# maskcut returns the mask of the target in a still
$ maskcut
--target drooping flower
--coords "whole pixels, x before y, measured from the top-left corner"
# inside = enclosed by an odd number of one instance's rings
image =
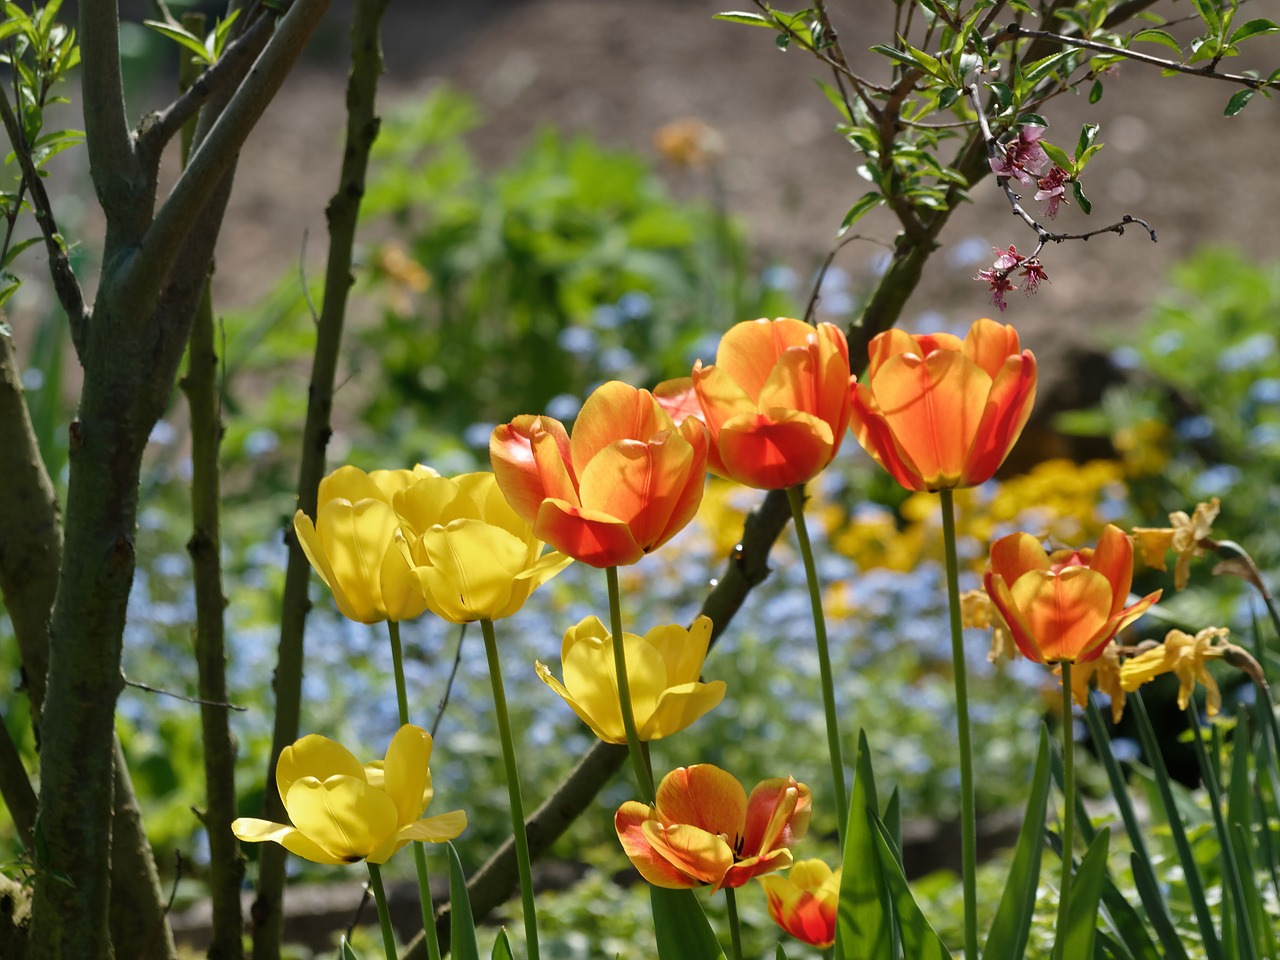
[[[831,869],[823,860],[809,859],[795,862],[788,874],[763,876],[758,878],[765,890],[770,915],[781,928],[797,939],[821,949],[834,945],[842,868]]]
[[[353,863],[363,859],[379,865],[410,841],[442,842],[457,837],[466,826],[466,814],[460,810],[422,819],[433,794],[429,765],[433,738],[420,727],[406,724],[394,735],[383,760],[363,764],[338,743],[318,735],[307,735],[282,751],[276,767],[276,783],[292,824],[281,824],[254,818],[238,818],[231,823],[232,832],[245,842],[273,841],[312,862],[331,864]]]
[[[963,628],[992,629],[992,643],[987,657],[988,662],[995,663],[1001,660],[1014,660],[1019,654],[1011,633],[985,590],[971,590],[961,594],[961,620]]]
[[[1047,273],[1039,259],[1025,259],[1019,273],[1023,280],[1021,289],[1026,297],[1034,296],[1038,291],[1039,286],[1042,282],[1049,283]]]
[[[490,453],[498,485],[518,516],[533,524],[533,534],[568,556],[598,568],[632,564],[676,535],[696,514],[705,482],[707,443],[703,425],[692,417],[677,425],[650,392],[613,380],[596,389],[585,402],[575,422],[572,439],[559,421],[543,416],[522,416],[495,429],[491,437]]]
[[[1204,555],[1204,549],[1199,543],[1211,536],[1213,523],[1220,511],[1220,499],[1215,497],[1209,501],[1197,503],[1193,515],[1189,516],[1182,510],[1169,514],[1170,528],[1133,528],[1131,532],[1141,551],[1145,563],[1158,570],[1167,570],[1166,554],[1171,548],[1177,556],[1174,581],[1176,590],[1185,589],[1189,578],[1191,560]]]
[[[1115,642],[1109,642],[1103,645],[1101,654],[1093,659],[1078,664],[1072,671],[1071,679],[1073,701],[1083,709],[1087,707],[1091,680],[1100,693],[1104,693],[1109,697],[1113,724],[1120,724],[1126,701],[1126,690],[1122,685],[1121,674],[1120,648]]]
[[[692,383],[710,439],[708,465],[714,474],[760,489],[783,489],[809,481],[824,469],[838,452],[850,415],[849,391],[851,380],[847,342],[840,328],[825,322],[814,327],[794,318],[740,322],[722,337],[714,364],[705,367],[700,359],[693,368]]]
[[[1176,629],[1168,632],[1163,643],[1126,661],[1120,668],[1120,684],[1124,691],[1133,692],[1147,682],[1164,673],[1174,673],[1179,680],[1178,707],[1184,710],[1188,707],[1197,680],[1206,688],[1206,711],[1209,716],[1217,716],[1221,706],[1221,693],[1215,680],[1204,664],[1208,661],[1226,656],[1228,647],[1218,642],[1228,637],[1229,629],[1211,627],[1199,631],[1194,637]]]
[[[623,634],[632,707],[640,741],[661,739],[687,727],[721,701],[726,690],[724,681],[698,682],[712,632],[712,620],[701,615],[689,630],[677,625],[656,626],[642,637],[628,633]],[[535,663],[538,676],[560,695],[603,742],[626,743],[617,683],[612,634],[597,617],[586,618],[566,632],[562,647],[563,685],[542,662]]]
[[[1059,211],[1060,204],[1067,202],[1065,196],[1065,187],[1071,180],[1069,173],[1055,164],[1047,175],[1037,178],[1037,191],[1033,199],[1040,201],[1046,201],[1045,213],[1048,218],[1055,219]]]
[[[730,774],[708,763],[673,770],[659,783],[654,806],[632,801],[622,804],[615,817],[615,827],[624,850],[643,877],[654,886],[676,889],[712,884],[713,890],[739,887],[753,877],[789,866],[793,862],[789,847],[806,834],[811,813],[811,792],[792,777],[764,780],[754,788],[749,798],[741,784]]]
[[[492,472],[476,472],[449,479],[439,476],[425,477],[394,495],[393,505],[402,525],[402,549],[412,573],[418,578],[427,606],[436,614],[453,623],[501,619],[517,612],[535,589],[567,567],[573,560],[557,552],[543,553],[543,543],[535,537],[529,523],[519,517],[505,499]]]
[[[867,385],[855,384],[852,396],[851,428],[862,447],[904,487],[914,491],[931,491],[977,485],[991,478],[1006,458],[1029,417],[1035,398],[1037,375],[1036,361],[1030,350],[1020,350],[1017,331],[988,319],[976,320],[963,341],[950,334],[915,336],[894,328],[871,340]]]
[[[999,156],[989,160],[991,169],[997,176],[1012,177],[1027,185],[1033,184],[1049,162],[1048,156],[1039,142],[1045,128],[1035,124],[1027,124],[1022,126],[1017,135],[1001,147]]]
[[[1018,288],[1010,280],[1008,271],[993,268],[980,270],[974,279],[988,284],[991,294],[991,302],[1003,313],[1008,305],[1005,299],[1005,294],[1012,292]]]
[[[294,530],[310,563],[332,591],[340,613],[352,620],[364,623],[412,620],[426,608],[426,599],[399,546],[401,525],[392,506],[393,496],[419,479],[436,475],[434,471],[420,466],[412,470],[382,470],[366,473],[352,466],[343,466],[321,480],[315,523],[300,510],[294,516]]]
[[[1115,525],[1106,525],[1095,549],[1061,550],[1048,555],[1036,537],[1020,532],[997,540],[991,547],[991,563],[983,581],[987,591],[1011,631],[1022,654],[1035,662],[1087,661],[1100,656],[1104,645],[1122,629],[1143,614],[1162,595],[1159,590],[1126,607],[1132,578],[1133,557],[1131,540]]]

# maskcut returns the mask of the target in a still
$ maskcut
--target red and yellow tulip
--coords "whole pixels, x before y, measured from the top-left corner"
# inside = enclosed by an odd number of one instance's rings
[[[560,422],[546,416],[522,416],[495,429],[490,440],[491,459],[499,486],[516,513],[533,525],[534,535],[566,555],[598,568],[632,564],[670,539],[692,519],[702,498],[707,458],[705,428],[692,417],[677,425],[650,392],[614,380],[599,387],[585,402],[574,425],[572,440]]]
[[[1032,351],[1021,349],[1015,328],[982,318],[974,323],[963,341],[947,333],[915,336],[894,328],[878,335],[871,341],[867,383],[853,385],[851,427],[861,446],[907,490],[932,491],[977,485],[991,478],[1006,458],[1028,420],[1036,393],[1037,367]]]
[[[1133,574],[1133,549],[1129,536],[1113,525],[1105,526],[1096,549],[1062,550],[1047,554],[1038,539],[1024,532],[998,539],[991,547],[991,562],[984,581],[987,592],[1006,623],[1024,657],[1038,662],[1087,661],[1100,656],[1104,645],[1122,629],[1143,614],[1162,594],[1158,590],[1126,607]]]
[[[790,777],[761,781],[748,797],[744,788],[731,774],[708,763],[674,769],[659,783],[654,806],[632,801],[622,804],[615,817],[615,827],[624,850],[643,877],[654,886],[676,889],[712,884],[713,890],[740,887],[753,877],[790,866],[792,858],[789,847],[807,833],[811,810],[810,788]]]
[[[782,489],[809,481],[826,467],[838,451],[850,418],[850,373],[848,347],[843,331],[828,322],[813,326],[794,318],[740,322],[723,335],[713,365],[694,364],[692,383],[710,439],[709,467],[713,473],[759,489]],[[670,388],[663,392],[674,397],[680,392]]]
[[[834,944],[836,933],[837,911],[841,878],[841,867],[833,870],[821,859],[809,859],[796,862],[787,875],[771,875],[758,878],[765,890],[770,915],[781,928],[796,939],[825,950]]]

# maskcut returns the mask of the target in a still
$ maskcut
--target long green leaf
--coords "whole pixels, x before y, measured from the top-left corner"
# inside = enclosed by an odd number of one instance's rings
[[[1106,871],[1110,832],[1108,827],[1099,831],[1076,869],[1072,886],[1066,935],[1065,957],[1087,960],[1093,956],[1098,914],[1098,907]]]
[[[1169,916],[1165,899],[1165,894],[1157,880],[1150,862],[1141,858],[1136,852],[1130,854],[1130,864],[1136,887],[1154,930],[1167,957],[1179,960],[1189,960],[1185,947]]]
[[[1135,716],[1142,746],[1152,770],[1183,871],[1184,880],[1191,900],[1207,956],[1211,960],[1225,960],[1211,911],[1206,900],[1203,881],[1182,821],[1169,777],[1140,690],[1136,695],[1127,699],[1131,712]]]
[[[888,893],[882,871],[877,866],[876,844],[869,815],[879,810],[869,750],[864,731],[860,731],[855,773],[844,841],[843,867],[838,908],[835,953],[836,960],[893,960],[893,950]]]
[[[451,953],[453,960],[479,960],[479,949],[476,939],[474,921],[468,894],[466,880],[461,861],[452,842],[446,842],[449,855]]]
[[[659,960],[723,960],[724,954],[699,902],[691,890],[673,890],[650,886],[650,896]]]
[[[1036,891],[1039,878],[1050,776],[1050,749],[1047,729],[1042,725],[1031,791],[1006,884],[983,950],[983,956],[989,960],[1020,957],[1025,953],[1036,899]]]
[[[491,960],[514,960],[514,956],[510,944],[505,928],[499,930],[499,933],[495,940],[491,955]]]
[[[1252,836],[1245,825],[1238,823],[1231,823],[1232,844],[1245,875],[1244,888],[1245,904],[1251,925],[1257,936],[1255,947],[1257,953],[1269,960],[1277,960],[1280,950],[1274,921],[1268,914],[1256,882],[1257,874],[1252,854]]]
[[[892,838],[886,827],[872,811],[868,815],[875,829],[876,854],[883,872],[897,916],[903,956],[912,960],[951,960],[951,954],[916,903],[894,851]]]

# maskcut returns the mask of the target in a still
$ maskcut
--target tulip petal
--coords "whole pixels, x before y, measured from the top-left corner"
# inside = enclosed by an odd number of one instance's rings
[[[482,619],[494,619],[503,615],[511,595],[513,578],[523,570],[527,551],[524,543],[503,529],[475,519],[454,520],[446,527],[433,526],[423,534],[417,545],[431,564],[417,567],[416,572],[428,594],[428,604],[434,612],[451,622],[462,623]]]
[[[580,483],[584,484],[588,465],[603,451],[620,441],[635,440],[645,442],[661,431],[674,429],[674,423],[649,392],[615,380],[601,385],[588,396],[576,418],[570,444],[571,463]],[[600,506],[585,497],[582,503]]]
[[[1075,659],[1107,636],[1108,616],[1112,601],[1112,587],[1105,577],[1089,568],[1072,566],[1057,575],[1042,571],[1030,571],[1009,587],[1014,604],[1022,614],[1045,662]]]
[[[276,781],[279,795],[285,798],[294,782],[306,776],[322,781],[331,776],[340,775],[361,779],[365,777],[364,766],[354,755],[339,743],[317,734],[311,734],[303,737],[283,749],[277,762],[276,771]]]
[[[629,801],[622,804],[615,816],[615,828],[624,851],[645,880],[656,886],[671,889],[685,889],[699,886],[702,882],[685,873],[657,853],[645,833],[643,824],[656,821],[656,815],[650,806],[634,801]]]
[[[317,498],[318,507],[333,500],[344,499],[354,503],[364,499],[382,500],[389,503],[391,498],[385,496],[382,488],[364,471],[350,465],[344,465],[322,478],[318,487]]]
[[[724,422],[736,416],[757,414],[758,410],[755,400],[724,370],[715,365],[704,367],[699,360],[692,370],[693,383],[713,449],[718,446],[721,427]]]
[[[811,793],[808,787],[789,777],[768,779],[759,783],[752,791],[748,800],[741,853],[745,856],[769,853],[772,849],[789,847],[806,835],[811,813]]]
[[[968,486],[980,484],[990,479],[1004,462],[1019,438],[1031,414],[1036,394],[1037,374],[1036,360],[1029,350],[1020,354],[1009,357],[996,373],[964,474],[963,485]]]
[[[360,779],[347,776],[331,776],[322,782],[311,776],[295,781],[284,798],[285,807],[296,828],[327,851],[347,862],[355,862],[376,851],[399,827],[396,806],[386,794],[372,787],[364,780],[363,771]]]
[[[332,592],[337,580],[322,546],[313,522],[302,510],[296,510],[294,517],[294,529],[298,542],[312,567]]]
[[[423,728],[406,723],[394,735],[388,747],[383,767],[383,790],[395,804],[400,824],[410,823],[420,817],[425,806],[424,795],[429,783],[428,767],[433,745],[431,736]]]
[[[561,553],[594,567],[622,566],[634,563],[643,557],[644,551],[634,538],[628,525],[620,519],[597,510],[580,508],[560,499],[548,499],[540,506],[534,526],[535,536],[552,546]]]
[[[401,828],[397,836],[402,840],[440,843],[456,838],[467,827],[467,816],[463,810],[455,810],[413,822]]]
[[[540,679],[562,698],[588,727],[597,738],[606,743],[625,743],[626,739],[620,713],[615,722],[603,723],[604,720],[613,721],[611,716],[602,717],[588,710],[578,702],[569,689],[550,673],[550,669],[539,661],[535,661],[535,670]]]
[[[390,505],[380,500],[365,499],[354,503],[343,500],[332,501],[321,506],[315,524],[320,544],[335,578],[330,585],[340,611],[350,619],[366,623],[380,622],[387,617],[381,594],[381,570],[387,551],[393,548],[399,521]]]
[[[639,739],[645,741],[661,739],[686,728],[722,701],[726,691],[726,684],[722,681],[713,681],[706,683],[694,682],[671,686],[661,692],[652,712],[642,726],[638,715],[637,720]]]
[[[665,824],[679,823],[693,825],[716,835],[725,834],[735,846],[743,835],[747,808],[747,794],[737,779],[725,771],[711,764],[699,764],[688,767],[680,767],[667,774],[657,787],[656,804],[658,814]]]
[[[895,442],[881,411],[875,401],[874,396],[866,386],[855,383],[851,387],[851,412],[849,426],[860,446],[904,488],[913,491],[924,491],[926,483],[907,453]]]
[[[867,370],[868,380],[874,380],[878,375],[881,367],[896,355],[911,354],[923,360],[929,350],[919,342],[917,338],[897,326],[874,336],[868,347],[869,359]]]
[[[760,875],[789,867],[793,861],[793,855],[789,849],[781,848],[759,856],[747,858],[736,863],[729,869],[715,890],[723,888],[735,888],[743,885],[751,879]]]
[[[1030,625],[1016,605],[1005,578],[989,569],[984,577],[984,587],[990,599],[1008,628],[1020,652],[1028,659],[1034,662],[1044,663],[1044,657],[1031,630]]]
[[[1129,536],[1113,524],[1107,524],[1100,534],[1097,545],[1089,564],[1090,568],[1099,573],[1111,584],[1113,595],[1109,616],[1116,616],[1125,605],[1131,586],[1133,571],[1133,547]]]
[[[717,349],[715,365],[723,371],[750,397],[759,397],[780,358],[789,348],[804,348],[815,333],[814,327],[798,319],[779,318],[774,320],[762,319],[735,324],[723,336]]]
[[[456,519],[480,516],[480,508],[468,489],[458,481],[463,478],[427,477],[394,495],[393,506],[403,525],[409,529],[415,538],[436,525],[445,525]]]
[[[1050,565],[1048,557],[1039,539],[1028,533],[1020,532],[998,539],[991,547],[990,569],[1002,578],[1006,584],[1013,584],[1026,573],[1035,570],[1048,570]]]
[[[673,865],[677,870],[704,883],[715,884],[716,888],[734,863],[734,853],[722,837],[690,824],[678,823],[666,826],[657,821],[644,821],[641,828],[655,854]]]
[[[753,415],[733,418],[724,424],[719,437],[719,449],[726,476],[757,489],[783,489],[812,479],[830,463],[836,448],[836,439],[828,424],[807,413],[794,410],[772,410],[766,415]]]
[[[500,527],[526,543],[529,549],[529,563],[538,557],[542,546],[533,535],[530,523],[522,519],[509,504],[498,485],[496,476],[487,470],[457,476],[453,479],[468,495],[477,506],[479,513],[472,515],[490,524]]]
[[[962,351],[967,356],[994,380],[1008,359],[1018,356],[1020,352],[1020,341],[1016,329],[1011,325],[1002,324],[988,318],[982,318],[974,322],[963,341]]]
[[[655,400],[672,419],[673,423],[678,427],[687,419],[692,418],[702,422],[703,412],[695,390],[692,377],[682,377],[663,381],[656,385],[652,392]]]
[[[312,862],[335,865],[349,863],[349,860],[336,856],[291,826],[253,818],[239,818],[232,821],[231,830],[235,836],[245,842],[261,842],[270,841],[277,842],[286,849]]]
[[[592,728],[610,733],[607,742],[625,742],[612,638],[608,631],[592,632],[594,625],[584,621],[579,627],[573,644],[566,647],[562,656],[565,686],[571,691],[578,707],[593,718]],[[638,728],[648,722],[666,685],[666,666],[658,651],[635,635],[623,633],[633,712]]]
[[[385,553],[379,578],[379,591],[382,597],[382,604],[388,619],[397,622],[404,622],[415,619],[427,608],[427,601],[420,580],[414,571],[408,545],[401,534],[397,534],[392,545]]]
[[[712,620],[705,616],[699,616],[688,630],[677,624],[662,625],[649,630],[645,635],[646,642],[659,652],[665,662],[668,682],[674,684],[696,681],[700,676],[710,642],[713,628]]]
[[[548,484],[534,450],[534,439],[541,437],[550,437],[554,448],[558,450],[561,474],[568,471],[563,465],[569,463],[569,438],[563,424],[553,418],[525,415],[495,428],[490,439],[490,459],[498,484],[507,500],[518,515],[531,524],[535,520],[540,505],[548,496]],[[554,486],[563,486],[563,477],[557,477]]]
[[[689,478],[696,473],[699,490],[704,480],[703,467],[695,462],[695,450],[683,437],[673,432],[667,432],[648,442],[623,440],[599,450],[580,474],[580,496],[583,504],[626,523],[636,544],[648,552],[663,544],[682,528],[672,526],[673,515],[684,506],[682,501]]]

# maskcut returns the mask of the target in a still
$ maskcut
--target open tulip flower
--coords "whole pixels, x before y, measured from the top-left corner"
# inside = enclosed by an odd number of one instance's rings
[[[634,801],[622,804],[615,817],[615,827],[624,850],[641,875],[654,886],[676,889],[712,884],[714,890],[740,887],[753,877],[790,866],[792,858],[789,847],[806,834],[812,809],[810,788],[790,777],[761,781],[748,796],[740,783],[729,773],[708,763],[674,769],[659,783],[654,806]]]
[[[721,702],[725,692],[724,681],[698,682],[712,632],[712,621],[704,616],[697,619],[690,630],[674,624],[656,627],[643,636],[623,633],[632,706],[640,741],[657,740],[680,731]],[[562,647],[563,684],[552,676],[545,664],[536,663],[537,675],[562,697],[603,742],[626,743],[615,665],[612,635],[597,617],[587,617],[566,633]]]
[[[759,881],[765,889],[770,915],[779,926],[796,939],[822,949],[832,946],[835,940],[841,869],[833,870],[820,859],[809,859],[796,862],[787,875],[772,875],[760,877]]]
[[[1029,350],[1021,350],[1016,329],[985,318],[974,323],[963,341],[947,333],[916,336],[894,328],[872,339],[866,385],[854,384],[851,429],[863,448],[907,490],[932,491],[977,485],[991,478],[1006,458],[1030,416],[1036,392],[1037,370],[1035,358]]]
[[[535,537],[529,523],[519,517],[504,497],[492,472],[477,472],[450,478],[427,476],[396,493],[393,502],[402,525],[404,554],[413,574],[417,578],[428,608],[451,623],[501,619],[517,612],[536,588],[564,569],[573,559],[556,552],[543,553],[544,544]]]
[[[427,604],[417,577],[413,575],[398,543],[403,539],[392,503],[394,494],[419,479],[435,475],[426,467],[404,470],[366,472],[346,465],[321,480],[315,522],[300,510],[294,516],[294,530],[310,563],[332,591],[340,613],[352,620],[364,623],[412,620],[422,613]]]
[[[545,416],[522,416],[495,429],[489,445],[496,480],[516,513],[533,526],[534,534],[568,556],[598,568],[632,564],[676,535],[696,514],[705,482],[707,445],[703,425],[691,417],[678,426],[650,392],[615,380],[601,385],[587,398],[575,422],[572,439],[559,421]]]
[[[992,545],[990,567],[985,576],[985,587],[1024,656],[1039,663],[1089,661],[1101,655],[1104,645],[1127,625],[1133,622],[1160,598],[1159,590],[1126,607],[1133,573],[1133,549],[1129,536],[1113,525],[1105,526],[1096,549],[1060,550],[1048,555],[1037,538],[1024,532],[1001,538]]]
[[[420,727],[406,724],[394,735],[383,761],[363,764],[341,745],[320,735],[308,735],[283,750],[276,767],[276,782],[292,825],[242,817],[232,822],[232,832],[245,842],[275,841],[299,856],[317,863],[340,864],[366,860],[379,865],[410,841],[442,842],[457,837],[466,826],[465,812],[456,811],[421,819],[433,793],[428,764],[432,748],[432,737]]]
[[[825,322],[814,327],[798,319],[783,318],[738,322],[722,337],[713,365],[694,364],[692,382],[710,438],[709,467],[713,473],[759,489],[782,489],[806,482],[822,471],[837,454],[850,418],[850,369],[847,340],[840,328]]]

